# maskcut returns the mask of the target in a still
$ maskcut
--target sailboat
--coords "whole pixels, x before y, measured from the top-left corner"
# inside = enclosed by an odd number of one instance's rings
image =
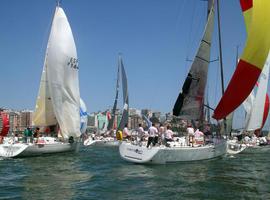
[[[240,5],[241,5],[245,21],[247,32],[247,39],[245,47],[241,57],[239,61],[235,71],[230,81],[224,94],[218,104],[214,112],[213,118],[217,120],[223,119],[236,109],[248,96],[254,87],[260,75],[266,61],[268,54],[269,54],[270,42],[269,33],[270,35],[270,17],[268,11],[270,8],[270,1],[266,0],[255,0],[257,1],[249,0],[240,0]]]
[[[127,78],[123,62],[122,57],[123,56],[119,55],[118,60],[117,78],[116,85],[116,93],[113,107],[111,115],[111,117],[107,126],[107,132],[111,135],[102,137],[94,138],[94,139],[90,137],[84,141],[84,145],[87,146],[95,144],[96,145],[114,146],[118,146],[119,142],[114,135],[115,120],[119,93],[120,83],[120,77],[122,81],[123,105],[124,103],[123,107],[122,116],[118,128],[117,126],[117,130],[123,130],[123,129],[128,122],[129,103],[128,92]]]
[[[196,55],[186,79],[183,85],[182,90],[178,97],[173,109],[173,114],[184,119],[197,120],[201,120],[203,117],[204,103],[204,93],[207,80],[208,67],[210,58],[210,53],[211,41],[214,23],[214,0],[208,0],[208,16],[203,37]],[[162,145],[149,148],[145,146],[140,146],[123,141],[119,148],[120,154],[123,159],[131,162],[138,163],[161,164],[186,161],[193,161],[209,159],[221,156],[226,152],[226,140],[216,138],[213,143],[200,146],[192,147],[187,144],[185,140],[180,142],[172,146],[166,146]]]
[[[269,72],[269,53],[270,41],[268,36],[270,33],[270,18],[266,11],[270,8],[270,2],[262,0],[252,1],[254,0],[250,0],[246,1],[240,1],[245,20],[248,36],[245,48],[243,53],[232,78],[214,113],[214,118],[218,120],[226,117],[231,112],[234,110],[243,102],[247,113],[245,130],[250,131],[254,131],[258,129],[261,129],[266,119],[266,114],[264,114],[265,102]],[[253,95],[251,91],[254,87],[260,74],[261,74],[260,84],[255,98],[253,101]],[[228,149],[228,151],[233,150],[229,153],[238,153],[244,150],[240,147],[239,149]],[[234,148],[233,142],[232,147]],[[245,98],[247,98],[245,102]]]
[[[242,152],[245,153],[256,153],[260,152],[262,148],[270,149],[264,145],[260,147],[260,139],[255,136],[254,138],[254,134],[261,131],[265,124],[269,111],[269,97],[266,92],[268,83],[269,75],[269,56],[267,61],[260,76],[259,83],[255,86],[253,90],[246,100],[243,103],[245,111],[245,128],[239,133],[243,136],[248,135],[248,136],[253,135],[250,141],[240,141],[235,137],[227,142],[228,143],[227,152],[229,154],[237,154]],[[257,86],[257,92],[254,96],[254,91]]]
[[[78,62],[76,48],[71,28],[64,11],[59,4],[56,7],[52,22],[51,29],[48,41],[38,96],[36,102],[36,106],[34,114],[33,121],[36,127],[49,127],[53,126],[58,127],[58,134],[61,139],[47,136],[38,138],[37,141],[28,143],[19,143],[2,145],[0,148],[0,156],[7,157],[16,157],[31,156],[45,154],[51,154],[76,150],[75,149],[78,144],[78,140],[81,134],[80,129],[80,98],[78,74]]]
[[[267,90],[269,77],[270,54],[269,54],[259,79],[258,85],[254,86],[254,91],[257,86],[257,92],[255,96],[253,91],[244,103],[246,112],[246,125],[243,132],[244,132],[249,135],[251,134],[255,134],[256,132],[260,132],[264,125],[266,121],[269,111],[269,98],[267,94]],[[261,149],[260,142],[259,138],[255,137],[252,137],[252,141],[248,142],[245,144],[240,144],[241,150],[240,152],[248,152],[250,153],[254,151],[254,149]],[[227,151],[232,154],[236,148],[233,146],[234,144],[239,146],[238,142],[229,142],[230,145]]]

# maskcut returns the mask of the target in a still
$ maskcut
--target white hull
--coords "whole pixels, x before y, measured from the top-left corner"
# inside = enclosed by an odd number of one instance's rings
[[[160,146],[148,148],[145,146],[140,146],[125,142],[122,142],[119,148],[120,155],[124,160],[135,163],[158,164],[162,164],[178,162],[197,161],[201,160],[205,160],[214,158],[219,157],[225,154],[226,152],[227,145],[225,140],[220,140],[220,142],[215,145],[213,144],[209,144],[204,146],[198,147],[183,146],[175,147],[170,147]]]
[[[71,144],[69,143],[55,142],[54,143],[48,144],[25,143],[5,144],[1,144],[0,147],[0,157],[5,157],[9,158],[16,157],[20,157],[37,156],[45,154],[52,154],[73,151],[77,148],[78,143],[76,142],[75,142]]]

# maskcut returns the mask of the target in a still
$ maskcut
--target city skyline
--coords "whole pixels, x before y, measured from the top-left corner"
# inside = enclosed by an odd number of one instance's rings
[[[170,112],[181,88],[191,63],[187,59],[192,60],[201,38],[206,18],[206,12],[207,2],[194,0],[190,1],[185,0],[181,1],[175,0],[168,2],[163,0],[133,1],[116,0],[112,1],[68,1],[61,1],[61,5],[65,11],[70,23],[76,43],[79,62],[80,90],[81,96],[85,102],[89,113],[110,108],[114,99],[117,68],[117,55],[121,51],[127,75],[130,100],[130,107],[147,108],[165,113]],[[55,0],[42,1],[26,0],[22,2],[18,0],[13,1],[3,0],[0,9],[0,15],[2,19],[0,40],[1,44],[0,53],[3,57],[1,72],[4,76],[0,79],[0,84],[5,85],[5,92],[0,95],[0,106],[16,109],[30,109],[34,110],[47,43],[52,16],[56,5]],[[230,1],[221,1],[221,21],[225,83],[227,84],[235,68],[236,46],[239,46],[239,56],[245,44],[246,33],[244,22],[240,7],[239,1]],[[219,62],[211,62],[209,69],[209,79],[208,86],[210,106],[215,108],[220,98],[221,94]],[[211,60],[218,59],[217,32],[216,20],[211,55]],[[120,100],[119,106],[120,110],[122,103]],[[239,119],[238,126],[242,123]]]

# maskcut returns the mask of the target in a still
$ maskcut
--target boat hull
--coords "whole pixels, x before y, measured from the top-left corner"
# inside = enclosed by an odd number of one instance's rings
[[[8,158],[15,157],[22,157],[37,156],[47,154],[63,153],[64,152],[75,151],[77,147],[78,143],[77,142],[71,143],[73,144],[67,143],[62,143],[58,142],[60,143],[48,144],[33,144],[31,143],[27,144],[23,143],[11,144],[4,144],[0,145],[0,156],[3,157],[10,157]]]
[[[140,146],[125,142],[121,143],[119,149],[120,155],[124,160],[135,163],[158,164],[162,164],[178,162],[184,162],[204,160],[211,159],[224,155],[226,152],[227,145],[225,140],[221,140],[218,144],[211,144],[199,147],[191,147],[187,146],[183,147],[169,147],[161,146],[148,148],[144,146]]]

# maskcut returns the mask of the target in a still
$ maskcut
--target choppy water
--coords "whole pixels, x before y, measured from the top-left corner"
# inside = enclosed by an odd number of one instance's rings
[[[81,147],[80,153],[64,154],[52,156],[15,159],[0,159],[0,199],[52,199],[56,200],[65,199],[153,199],[243,199],[270,199],[270,159],[269,152],[258,154],[240,154],[234,157],[225,156],[224,158],[209,161],[163,165],[148,166],[131,164],[121,160],[119,156],[117,148],[107,147]]]

